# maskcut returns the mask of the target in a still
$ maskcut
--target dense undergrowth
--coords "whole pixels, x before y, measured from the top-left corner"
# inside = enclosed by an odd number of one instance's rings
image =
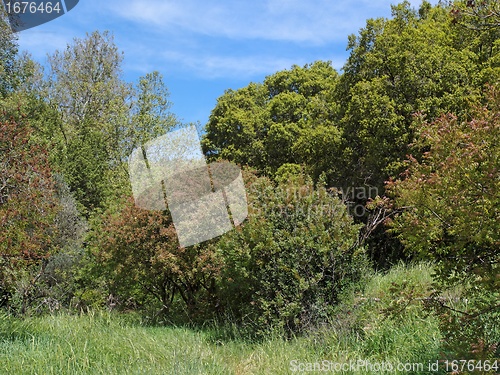
[[[286,340],[275,336],[253,341],[238,333],[236,326],[207,325],[202,327],[148,325],[139,315],[99,311],[91,311],[77,315],[64,313],[21,319],[4,314],[0,316],[0,374],[250,374],[284,374],[306,369],[308,365],[330,365],[354,362],[375,365],[384,363],[394,365],[396,373],[409,373],[397,370],[398,365],[414,366],[412,373],[435,373],[426,369],[440,358],[441,336],[436,317],[423,311],[418,300],[403,303],[405,292],[412,290],[423,297],[431,290],[431,266],[422,264],[410,267],[398,265],[385,275],[374,274],[363,290],[346,293],[332,321],[301,336]],[[370,373],[369,368],[359,367],[357,373]],[[423,372],[417,367],[418,363],[424,366]]]

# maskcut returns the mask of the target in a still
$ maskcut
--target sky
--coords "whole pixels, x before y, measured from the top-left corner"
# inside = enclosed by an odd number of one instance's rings
[[[333,66],[340,72],[348,56],[346,49],[348,34],[357,34],[369,18],[390,17],[391,5],[397,1],[381,0],[195,0],[80,0],[77,6],[65,15],[47,23],[19,33],[19,44],[21,49],[29,52],[35,60],[45,65],[47,55],[58,49],[62,50],[75,38],[83,38],[88,33],[107,30],[113,33],[116,45],[124,53],[123,78],[130,82],[136,82],[139,77],[156,70],[162,74],[170,92],[170,99],[173,103],[172,110],[182,122],[199,122],[204,126],[208,121],[210,113],[225,90],[242,88],[252,82],[262,82],[266,76],[295,65],[301,66],[319,60],[331,61]],[[413,6],[418,7],[422,0],[410,0]]]

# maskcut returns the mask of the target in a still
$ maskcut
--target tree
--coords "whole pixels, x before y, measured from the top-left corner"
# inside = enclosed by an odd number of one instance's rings
[[[307,164],[312,173],[319,175],[313,155],[318,153],[318,145],[333,150],[328,154],[334,159],[339,133],[333,122],[336,106],[330,99],[338,76],[329,62],[317,62],[303,67],[294,66],[289,70],[278,72],[266,78],[262,84],[251,83],[246,87],[237,91],[229,90],[220,98],[210,117],[202,143],[206,154],[211,159],[224,159],[251,166],[271,176],[285,163]],[[311,145],[310,132],[316,132],[314,139],[318,144]]]
[[[0,97],[4,97],[16,87],[16,58],[18,50],[15,36],[12,32],[6,17],[3,6],[0,10]]]
[[[64,52],[56,51],[49,59],[50,68],[46,85],[46,95],[50,104],[60,113],[59,130],[57,138],[59,151],[58,162],[71,189],[86,214],[97,208],[102,207],[110,191],[123,185],[126,176],[125,170],[121,165],[126,156],[121,143],[128,124],[128,106],[127,101],[131,93],[131,87],[120,79],[122,55],[114,44],[112,34],[95,32],[82,39],[75,39],[72,45],[68,45]]]
[[[465,30],[457,26],[450,15],[451,6],[442,5],[433,6],[424,1],[418,10],[413,9],[407,0],[392,7],[392,19],[369,19],[358,35],[349,36],[348,48],[351,52],[340,77],[328,63],[320,62],[279,72],[266,78],[262,84],[252,84],[240,90],[227,92],[219,99],[207,125],[203,148],[211,158],[223,158],[251,166],[271,176],[285,163],[302,164],[315,179],[325,172],[328,184],[345,189],[362,186],[377,187],[382,193],[386,179],[402,172],[402,163],[408,153],[418,153],[407,145],[414,142],[413,115],[417,112],[433,119],[443,113],[452,112],[463,118],[467,117],[470,106],[481,101],[481,86],[488,80],[498,76],[496,48],[487,60],[483,60],[474,44],[469,45],[470,38]]]
[[[1,294],[13,292],[15,284],[23,275],[28,274],[33,267],[43,266],[47,257],[57,249],[55,242],[58,234],[55,225],[55,220],[58,209],[58,202],[51,170],[48,163],[48,152],[30,139],[33,132],[27,120],[21,117],[17,120],[12,118],[8,119],[2,118],[0,124],[0,168],[2,172],[0,178],[0,225],[2,229],[0,233],[0,289]]]
[[[478,81],[483,84],[494,83],[500,79],[499,57],[500,19],[500,3],[496,0],[481,1],[457,1],[453,2],[450,12],[456,35],[455,40],[464,47],[474,52],[480,65]]]
[[[422,122],[421,127],[419,145],[428,149],[420,162],[412,156],[408,161],[404,179],[389,182],[388,189],[395,199],[396,207],[406,209],[389,224],[406,246],[407,250],[424,258],[436,260],[437,266],[437,279],[441,285],[439,291],[460,284],[463,289],[463,296],[469,302],[459,308],[438,303],[439,307],[444,307],[445,322],[458,324],[448,331],[449,344],[464,348],[469,356],[474,349],[481,355],[495,350],[500,340],[500,335],[487,327],[499,321],[500,259],[500,180],[500,94],[497,86],[489,88],[487,105],[475,108],[471,121],[460,121],[455,115],[444,115],[433,122]]]
[[[134,148],[142,146],[147,142],[159,136],[164,134],[179,124],[175,115],[170,111],[172,104],[169,100],[170,93],[163,80],[162,76],[159,72],[155,71],[140,78],[134,89],[134,93],[132,103],[132,107],[130,132],[125,138],[131,143],[126,152],[127,157],[131,153]]]
[[[56,108],[60,116],[57,140],[59,141],[57,160],[72,191],[81,205],[82,211],[88,215],[96,209],[105,207],[110,198],[114,199],[129,191],[126,161],[132,150],[152,138],[164,133],[178,122],[169,110],[171,105],[168,99],[169,94],[161,76],[157,71],[140,78],[136,87],[122,80],[121,75],[122,54],[114,43],[113,36],[108,32],[95,32],[83,39],[77,39],[62,52],[57,50],[49,59],[50,70],[46,84],[46,94],[52,107]]]
[[[479,31],[500,29],[500,3],[496,0],[483,1],[464,0],[460,1],[454,1],[451,13],[454,17],[453,21],[470,30]]]
[[[424,1],[418,10],[412,8],[408,0],[392,7],[392,17],[388,19],[369,19],[358,35],[349,36],[348,47],[350,54],[340,77],[328,63],[320,62],[279,72],[266,78],[262,84],[251,84],[245,88],[228,92],[220,98],[206,127],[204,149],[212,159],[220,157],[251,166],[272,178],[283,164],[303,165],[316,182],[323,173],[328,185],[337,187],[344,192],[362,189],[383,195],[387,179],[403,171],[406,155],[411,153],[419,159],[423,151],[415,148],[416,127],[414,121],[416,113],[433,119],[444,113],[453,112],[462,119],[469,117],[471,106],[481,101],[481,86],[486,80],[495,78],[498,64],[496,50],[486,63],[481,60],[475,47],[467,44],[468,34],[454,23],[450,14],[451,6],[442,5],[433,6]],[[366,240],[373,259],[386,265],[402,256],[402,245],[379,227]],[[355,197],[353,204],[362,208],[372,196],[363,194],[361,198]],[[361,223],[369,220],[366,213],[356,218]]]
[[[401,172],[401,163],[409,152],[417,153],[407,147],[414,141],[413,116],[417,112],[431,118],[450,111],[465,117],[471,103],[477,102],[479,91],[474,82],[480,69],[476,64],[476,57],[473,51],[457,42],[459,38],[446,9],[439,5],[431,8],[423,2],[419,13],[410,7],[409,2],[405,1],[392,7],[392,19],[370,19],[357,37],[350,35],[348,47],[351,51],[338,87],[338,96],[343,98],[341,109],[343,118],[341,124],[344,136],[345,171],[337,178],[354,186],[367,183],[382,189],[386,179]]]

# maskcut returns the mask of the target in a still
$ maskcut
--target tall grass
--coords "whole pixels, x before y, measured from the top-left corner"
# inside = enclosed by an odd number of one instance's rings
[[[393,309],[397,295],[403,300],[411,288],[422,294],[430,287],[430,267],[426,265],[410,267],[398,266],[386,275],[375,275],[362,293],[346,295],[335,319],[305,336],[289,340],[274,338],[252,343],[244,338],[224,339],[223,327],[210,327],[203,329],[190,329],[182,327],[155,327],[142,325],[139,320],[131,316],[105,312],[99,312],[77,315],[64,314],[20,319],[0,314],[0,374],[233,374],[289,374],[300,364],[304,367],[306,363],[345,363],[362,360],[378,363],[385,361],[393,363],[426,363],[437,360],[441,337],[434,316],[424,314],[416,305],[409,304],[400,310]],[[373,373],[361,368],[357,373]],[[389,373],[412,373],[395,371]],[[414,373],[436,373],[427,371]]]

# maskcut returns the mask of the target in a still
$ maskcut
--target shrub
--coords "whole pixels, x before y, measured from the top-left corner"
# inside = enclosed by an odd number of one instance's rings
[[[93,230],[90,240],[92,251],[98,266],[105,273],[111,295],[124,305],[160,309],[156,313],[163,316],[170,312],[176,299],[180,299],[189,315],[193,317],[200,314],[208,297],[213,294],[212,274],[218,271],[209,243],[187,247],[180,247],[169,211],[150,211],[136,207],[132,198],[128,198],[119,209],[110,209],[104,214],[102,219],[93,223]]]
[[[494,326],[499,326],[500,255],[498,251],[500,243],[500,123],[500,94],[497,87],[490,87],[486,105],[474,109],[471,122],[462,122],[452,115],[443,116],[431,123],[423,123],[420,130],[421,137],[417,145],[428,150],[421,161],[411,157],[403,180],[389,182],[388,188],[395,198],[396,205],[404,210],[391,224],[392,230],[397,231],[409,251],[437,262],[436,272],[438,292],[459,285],[463,286],[458,304],[435,299],[435,305],[441,313],[450,349],[463,358],[465,354],[478,358],[490,355],[500,346],[500,333]]]
[[[301,174],[294,174],[277,185],[265,178],[250,178],[247,182],[249,205],[249,217],[242,226],[222,237],[216,246],[222,262],[221,274],[218,284],[221,303],[227,313],[242,324],[244,330],[259,335],[272,331],[287,334],[301,332],[327,318],[338,300],[339,294],[345,286],[359,279],[367,265],[364,251],[356,245],[359,226],[354,224],[345,207],[338,198],[330,195],[326,188],[320,185],[315,188],[311,179]]]

